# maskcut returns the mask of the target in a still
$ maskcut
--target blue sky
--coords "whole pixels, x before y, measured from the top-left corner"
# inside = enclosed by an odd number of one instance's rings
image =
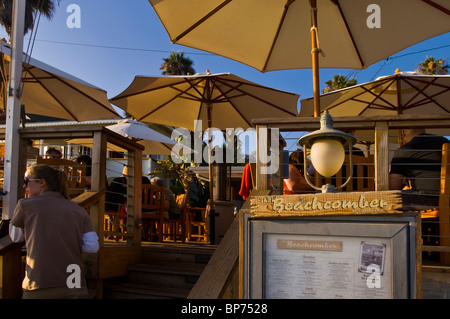
[[[161,75],[160,67],[163,58],[167,57],[172,51],[184,51],[187,57],[194,61],[194,67],[197,72],[203,72],[208,69],[213,73],[230,72],[254,82],[278,89],[301,94],[300,99],[313,96],[311,69],[278,71],[263,73],[240,63],[204,52],[170,43],[167,33],[147,0],[62,0],[53,19],[49,21],[43,17],[40,21],[32,53],[32,57],[51,65],[82,79],[107,91],[110,98],[120,93],[130,84],[135,75]],[[358,83],[368,82],[380,76],[393,74],[398,67],[403,71],[413,71],[419,63],[426,59],[427,55],[445,59],[450,58],[450,32],[409,48],[364,70],[321,69],[320,74],[321,85],[335,74],[356,76]],[[81,10],[81,28],[69,28],[65,22],[71,13],[65,10],[72,4],[78,5]],[[30,34],[27,34],[24,46],[26,50]],[[0,37],[6,37],[5,30],[0,30]]]

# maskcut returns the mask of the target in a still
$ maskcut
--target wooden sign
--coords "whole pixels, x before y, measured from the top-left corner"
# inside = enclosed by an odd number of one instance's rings
[[[377,192],[349,192],[308,194],[300,195],[279,195],[257,196],[251,197],[251,211],[254,216],[262,217],[287,216],[309,216],[332,215],[356,215],[379,214],[390,214],[401,213],[402,202],[400,191],[381,191]]]

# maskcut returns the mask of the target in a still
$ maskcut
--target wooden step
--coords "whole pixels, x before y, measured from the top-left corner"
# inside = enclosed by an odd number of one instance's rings
[[[125,277],[108,279],[104,281],[103,292],[104,298],[134,298],[138,299],[173,298],[187,298],[192,288],[195,284],[218,246],[203,244],[184,244],[143,242],[141,247],[142,251],[142,258],[140,263],[128,267],[128,275]]]
[[[129,268],[128,278],[131,283],[135,283],[146,284],[155,287],[170,287],[191,288],[196,282],[204,269],[204,265],[200,265],[193,263],[165,261],[153,260],[151,264],[139,264],[131,266]]]
[[[153,287],[148,285],[129,282],[123,279],[108,279],[104,285],[105,293],[103,298],[108,299],[186,299],[191,289],[184,288],[164,287]]]
[[[149,263],[155,260],[175,261],[180,262],[202,263],[206,264],[214,253],[217,247],[216,245],[196,244],[198,245],[190,244],[176,244],[154,243],[143,245],[142,250],[143,259],[142,260],[143,263]]]

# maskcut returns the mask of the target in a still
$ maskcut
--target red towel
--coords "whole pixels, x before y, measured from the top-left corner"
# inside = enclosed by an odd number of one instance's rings
[[[245,165],[242,177],[241,184],[241,188],[239,192],[239,193],[243,198],[245,200],[247,199],[252,189],[251,170],[250,163],[249,163]]]

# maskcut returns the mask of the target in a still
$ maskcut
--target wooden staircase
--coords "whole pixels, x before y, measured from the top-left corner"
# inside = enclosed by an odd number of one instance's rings
[[[194,286],[213,253],[215,252],[217,246],[202,244],[187,244],[155,243],[143,243],[142,251],[143,257],[140,264],[133,265],[128,268],[128,276],[104,280],[103,293],[103,299],[160,299],[187,298],[193,286]]]

